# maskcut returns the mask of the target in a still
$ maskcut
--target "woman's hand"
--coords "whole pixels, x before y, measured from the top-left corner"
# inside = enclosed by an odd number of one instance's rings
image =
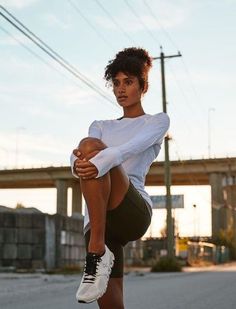
[[[89,159],[90,159],[96,155],[99,151],[95,151],[91,153],[85,157],[84,158],[79,150],[80,149],[75,149],[74,148],[73,153],[79,158],[75,160],[74,167],[74,171],[80,178],[84,180],[96,178],[98,171],[95,165],[90,162]]]

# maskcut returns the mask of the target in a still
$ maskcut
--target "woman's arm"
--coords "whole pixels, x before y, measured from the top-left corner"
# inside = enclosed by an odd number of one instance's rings
[[[161,113],[154,116],[147,120],[146,124],[140,129],[134,137],[125,143],[121,145],[114,147],[109,147],[101,151],[94,157],[89,161],[95,165],[98,171],[97,177],[101,177],[106,173],[112,168],[122,163],[135,154],[141,153],[150,147],[155,144],[161,144],[166,133],[169,127],[169,119],[168,115],[164,113]]]
[[[75,165],[76,161],[79,165],[79,168],[83,168],[85,169],[91,167],[91,163],[85,161],[90,159],[90,157],[86,158],[87,159],[83,161],[84,158],[81,157],[80,154],[78,146],[76,149],[74,149],[70,157],[70,162],[72,174],[77,178],[79,178],[78,171],[79,173],[78,169],[76,172],[76,167]],[[99,125],[98,121],[94,121],[90,126],[89,128],[88,135],[90,137],[101,138],[101,129]],[[84,172],[88,171],[89,170],[85,170]],[[83,175],[79,175],[82,177],[83,177]],[[92,154],[93,156],[95,155],[93,154]]]

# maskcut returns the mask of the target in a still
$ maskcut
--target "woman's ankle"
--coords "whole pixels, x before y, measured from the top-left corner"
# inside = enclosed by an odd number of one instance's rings
[[[88,248],[88,252],[95,253],[101,255],[105,252],[105,243],[99,243],[95,242],[97,243],[89,243]]]

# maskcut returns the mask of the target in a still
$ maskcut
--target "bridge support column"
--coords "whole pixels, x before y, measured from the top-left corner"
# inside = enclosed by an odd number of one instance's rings
[[[56,183],[57,193],[57,213],[62,215],[67,216],[67,192],[68,186],[67,181],[62,179],[57,179],[55,183]]]
[[[79,182],[73,182],[71,186],[72,190],[72,215],[76,213],[78,213],[82,214],[82,195],[81,191],[80,184]]]
[[[211,173],[209,176],[209,180],[211,187],[212,212],[212,237],[216,237],[220,230],[221,229],[225,229],[227,224],[226,219],[226,211],[224,198],[223,189],[223,183],[222,185],[223,179],[223,174],[219,173]]]
[[[225,197],[227,208],[227,229],[230,233],[232,232],[233,233],[234,251],[234,255],[236,258],[236,184],[234,183],[235,184],[227,185],[226,185],[224,189]]]

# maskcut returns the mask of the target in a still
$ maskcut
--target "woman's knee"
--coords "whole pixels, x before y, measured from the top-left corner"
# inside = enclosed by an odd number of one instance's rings
[[[100,140],[101,139],[91,137],[87,137],[83,139],[82,139],[79,144],[79,150],[81,153],[83,157],[87,157],[89,155],[93,153],[95,153],[94,155],[100,151],[108,147]]]

